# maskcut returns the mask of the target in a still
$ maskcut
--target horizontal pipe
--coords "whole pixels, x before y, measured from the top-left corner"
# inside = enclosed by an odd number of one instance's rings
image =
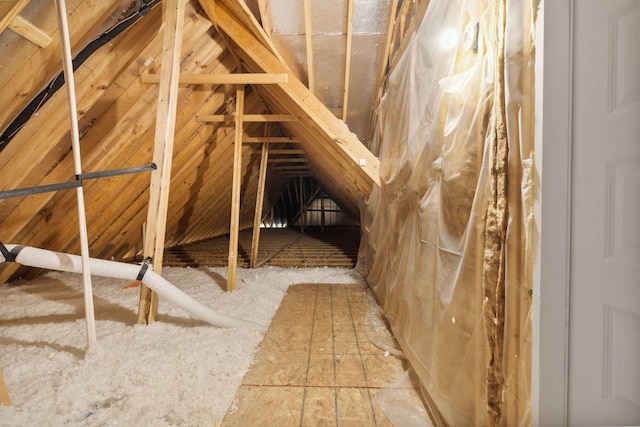
[[[219,327],[251,327],[266,331],[266,326],[250,321],[229,316],[215,311],[192,298],[165,279],[150,269],[146,269],[141,280],[145,285],[197,318]],[[6,248],[15,258],[15,262],[28,266],[52,270],[78,273],[82,272],[82,261],[80,256],[12,244],[6,244]],[[139,280],[138,276],[141,271],[140,265],[119,262],[94,258],[90,258],[90,270],[93,275],[130,280]],[[0,261],[5,263],[6,257],[0,253]]]

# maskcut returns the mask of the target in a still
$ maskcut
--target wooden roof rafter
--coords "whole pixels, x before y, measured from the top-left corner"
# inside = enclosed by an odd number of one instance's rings
[[[229,39],[249,72],[288,72],[290,81],[285,84],[256,87],[270,110],[282,114],[287,113],[299,118],[297,123],[281,123],[285,131],[299,139],[301,148],[326,186],[331,186],[330,190],[350,214],[357,216],[359,209],[357,201],[361,194],[366,197],[374,184],[379,184],[379,177],[378,173],[379,161],[346,127],[342,121],[337,118],[301,83],[284,63],[248,31],[227,8],[232,2],[225,1],[199,0],[210,19],[215,19],[219,29],[227,33]],[[333,176],[341,176],[345,178],[339,181],[328,179]]]

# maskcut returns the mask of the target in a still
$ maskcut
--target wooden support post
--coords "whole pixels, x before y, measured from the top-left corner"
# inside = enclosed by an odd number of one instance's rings
[[[235,133],[234,146],[234,154],[231,210],[230,237],[228,263],[227,291],[232,291],[236,289],[237,258],[240,208],[241,177],[242,161],[243,114],[244,112],[244,100],[245,90],[244,85],[238,85],[236,91]]]
[[[299,179],[299,196],[300,210],[299,214],[300,216],[301,232],[304,233],[305,229],[305,211],[304,188],[304,177],[300,176]]]
[[[183,25],[185,10],[185,2],[181,0],[166,0],[163,4],[164,28],[163,48],[160,80],[157,107],[153,161],[159,168],[151,173],[150,198],[147,217],[147,230],[145,234],[144,255],[153,257],[153,267],[155,272],[161,273],[162,265],[170,184],[178,90],[178,81],[180,66],[180,51],[182,43]],[[158,295],[150,289],[143,285],[141,289],[138,316],[138,323],[150,324],[157,318]]]
[[[347,118],[348,106],[351,59],[351,51],[353,27],[353,14],[354,0],[348,0],[347,25],[346,39],[345,56],[345,71],[344,82],[342,119],[346,124]]]
[[[2,371],[0,368],[0,405],[9,406],[11,405],[10,397],[9,396],[7,387],[3,377]]]
[[[250,268],[254,268],[257,264],[260,232],[260,226],[262,218],[262,212],[264,197],[269,150],[269,143],[264,143],[262,147],[257,196],[254,217],[250,263]],[[268,122],[265,126],[265,136],[268,135]]]
[[[312,28],[312,23],[311,4],[311,0],[304,0],[304,14],[305,34],[306,48],[307,66],[308,88],[311,93],[315,94],[314,60],[313,57]]]
[[[324,194],[322,194],[321,197],[320,201],[321,203],[321,232],[324,232],[325,224],[325,201]]]
[[[70,41],[65,0],[56,0],[56,7],[58,15],[58,22],[63,60],[63,68],[68,96],[69,115],[71,128],[72,148],[76,177],[82,174],[78,120],[78,115],[76,103],[75,84],[72,61]],[[83,187],[80,185],[76,190],[79,227],[80,253],[81,251],[83,284],[86,324],[88,347],[90,348],[95,344],[96,340],[95,318],[90,270],[89,264],[90,260]]]

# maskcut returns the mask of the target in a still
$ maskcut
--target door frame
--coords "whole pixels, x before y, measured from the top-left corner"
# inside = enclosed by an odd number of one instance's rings
[[[538,11],[536,47],[536,93],[535,160],[539,186],[536,190],[534,213],[539,236],[534,267],[533,299],[532,386],[531,394],[532,416],[531,425],[536,426],[559,426],[568,424],[569,322],[571,239],[571,197],[572,121],[573,31],[573,0],[538,0],[539,4],[544,2],[543,9]]]

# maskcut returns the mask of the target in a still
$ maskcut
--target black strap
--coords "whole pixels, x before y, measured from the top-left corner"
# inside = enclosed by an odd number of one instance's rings
[[[4,257],[5,258],[5,262],[16,262],[16,258],[19,253],[24,247],[19,245],[15,246],[10,252],[8,249],[1,241],[0,243],[0,251]]]
[[[146,257],[142,262],[141,268],[136,279],[138,281],[142,281],[144,276],[152,262],[152,257]]]

